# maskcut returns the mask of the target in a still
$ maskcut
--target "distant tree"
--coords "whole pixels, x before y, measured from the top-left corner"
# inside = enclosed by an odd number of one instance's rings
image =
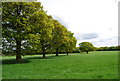
[[[91,44],[93,43],[87,42],[83,42],[79,44],[80,49],[82,52],[86,52],[88,54],[89,51],[94,51],[95,49],[95,47]]]
[[[97,50],[98,51],[116,51],[120,49],[119,46],[118,44],[118,46],[114,46],[108,47],[107,46],[103,47],[99,47]]]
[[[100,47],[95,47],[95,51],[100,51],[101,50]]]
[[[120,51],[120,45],[118,45],[117,49]]]
[[[80,49],[81,48],[77,47],[73,50],[73,53],[80,53]]]

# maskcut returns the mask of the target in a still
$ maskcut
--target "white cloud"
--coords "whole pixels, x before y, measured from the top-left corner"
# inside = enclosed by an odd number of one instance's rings
[[[79,33],[82,35],[86,33],[96,33],[100,36],[97,38],[88,40],[80,39],[79,38],[78,43],[82,42],[83,41],[87,41],[94,42],[92,43],[96,46],[100,46],[104,45],[108,46],[113,45],[117,45],[116,42],[118,40],[112,40],[114,39],[109,40],[109,42],[105,40],[107,39],[117,36],[118,36],[118,3],[116,3],[120,0],[40,0],[42,3],[44,7],[44,9],[48,11],[48,14],[52,15],[53,17],[55,16],[57,16],[66,22],[63,24],[67,24],[67,26],[68,30],[69,30],[76,34]],[[97,42],[101,39],[102,39],[105,41],[103,42]],[[79,37],[80,38],[83,36]]]

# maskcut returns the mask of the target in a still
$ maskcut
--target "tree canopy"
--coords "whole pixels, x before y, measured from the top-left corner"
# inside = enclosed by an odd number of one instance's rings
[[[4,46],[8,45],[7,48],[13,49],[14,46],[14,48],[16,52],[16,58],[17,62],[20,62],[21,56],[21,52],[22,46],[24,43],[22,42],[26,40],[26,36],[28,36],[25,34],[28,34],[28,29],[29,29],[31,25],[30,24],[32,23],[29,23],[29,19],[33,13],[37,11],[42,9],[42,6],[40,2],[28,2],[30,3],[24,2],[4,2],[2,3],[3,7],[3,11],[2,15],[3,19],[2,23],[3,29],[2,33],[3,35],[3,40]],[[5,50],[7,50],[6,47]],[[12,45],[13,47],[11,47]]]
[[[42,52],[43,54],[43,58],[45,58],[46,49],[47,50],[51,50],[49,49],[56,50],[56,57],[58,54],[59,50],[64,50],[67,52],[71,50],[76,47],[76,38],[73,36],[74,34],[67,30],[67,28],[56,20],[51,17],[53,16],[47,15],[47,12],[43,10],[43,7],[40,2],[3,2],[3,12],[2,16],[3,18],[2,25],[3,29],[2,34],[3,51],[8,52],[15,52],[16,56],[16,61],[19,62],[21,61],[21,55],[27,53],[32,53],[34,49],[34,53],[38,53]]]
[[[88,54],[89,51],[94,51],[95,49],[95,48],[92,43],[88,42],[83,42],[79,44],[80,49],[82,52],[86,52]]]

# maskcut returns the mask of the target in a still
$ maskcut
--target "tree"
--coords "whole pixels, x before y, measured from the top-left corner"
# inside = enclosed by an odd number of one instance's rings
[[[32,26],[33,30],[32,28],[31,31],[33,34],[30,35],[34,37],[30,39],[32,39],[32,43],[35,43],[35,44],[33,44],[33,48],[37,43],[38,46],[37,46],[39,50],[41,49],[43,53],[43,58],[45,58],[45,51],[51,47],[52,35],[52,30],[54,27],[52,21],[52,17],[47,15],[45,11],[41,10],[35,12],[34,13],[31,17],[30,22],[32,23],[33,27]]]
[[[88,54],[89,51],[94,51],[95,49],[95,47],[91,44],[93,43],[87,42],[83,42],[79,44],[80,49],[82,52],[86,52]]]
[[[65,47],[65,50],[68,56],[68,53],[73,51],[76,47],[77,40],[76,39],[73,35],[75,34],[70,31],[68,31],[68,34],[65,42],[64,43],[63,47]]]
[[[29,23],[29,20],[31,16],[36,11],[38,11],[42,9],[41,3],[39,2],[26,2],[28,3],[24,2],[4,2],[2,3],[3,9],[2,9],[3,11],[2,16],[3,22],[2,20],[3,29],[2,33],[3,43],[5,43],[5,41],[8,46],[9,49],[11,44],[12,45],[15,46],[16,56],[16,61],[19,62],[20,62],[21,58],[21,53],[22,45],[24,44],[23,42],[27,40],[26,37],[29,32],[27,31],[30,30],[31,25],[30,24],[32,23]]]
[[[120,48],[119,44],[118,46],[114,46],[108,47],[107,46],[103,47],[100,47],[96,50],[99,51],[115,51],[119,50],[119,46]]]
[[[73,51],[73,53],[80,53],[80,51],[79,47],[76,47]]]
[[[55,49],[56,53],[56,56],[58,56],[61,45],[64,43],[67,35],[67,29],[56,20],[53,20],[54,27],[52,35],[52,48]]]
[[[75,37],[73,35],[75,34],[70,32],[72,31],[67,31],[67,34],[64,40],[64,43],[60,46],[60,50],[66,52],[68,56],[69,51],[70,52],[74,52],[72,51],[75,50],[77,41]]]

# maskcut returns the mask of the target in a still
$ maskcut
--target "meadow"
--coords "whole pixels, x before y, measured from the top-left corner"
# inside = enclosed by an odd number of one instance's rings
[[[54,54],[49,55],[51,54],[45,55],[48,57],[44,59],[43,60],[42,55],[34,55],[24,56],[23,59],[24,63],[21,63],[17,64],[13,61],[15,61],[15,57],[13,56],[3,56],[2,59],[2,64],[3,62],[2,69],[2,78],[5,79],[118,79],[118,51],[98,51],[94,52],[90,52],[89,54],[84,53],[80,53],[72,54],[72,53],[68,55],[64,54],[60,54],[57,58]]]

